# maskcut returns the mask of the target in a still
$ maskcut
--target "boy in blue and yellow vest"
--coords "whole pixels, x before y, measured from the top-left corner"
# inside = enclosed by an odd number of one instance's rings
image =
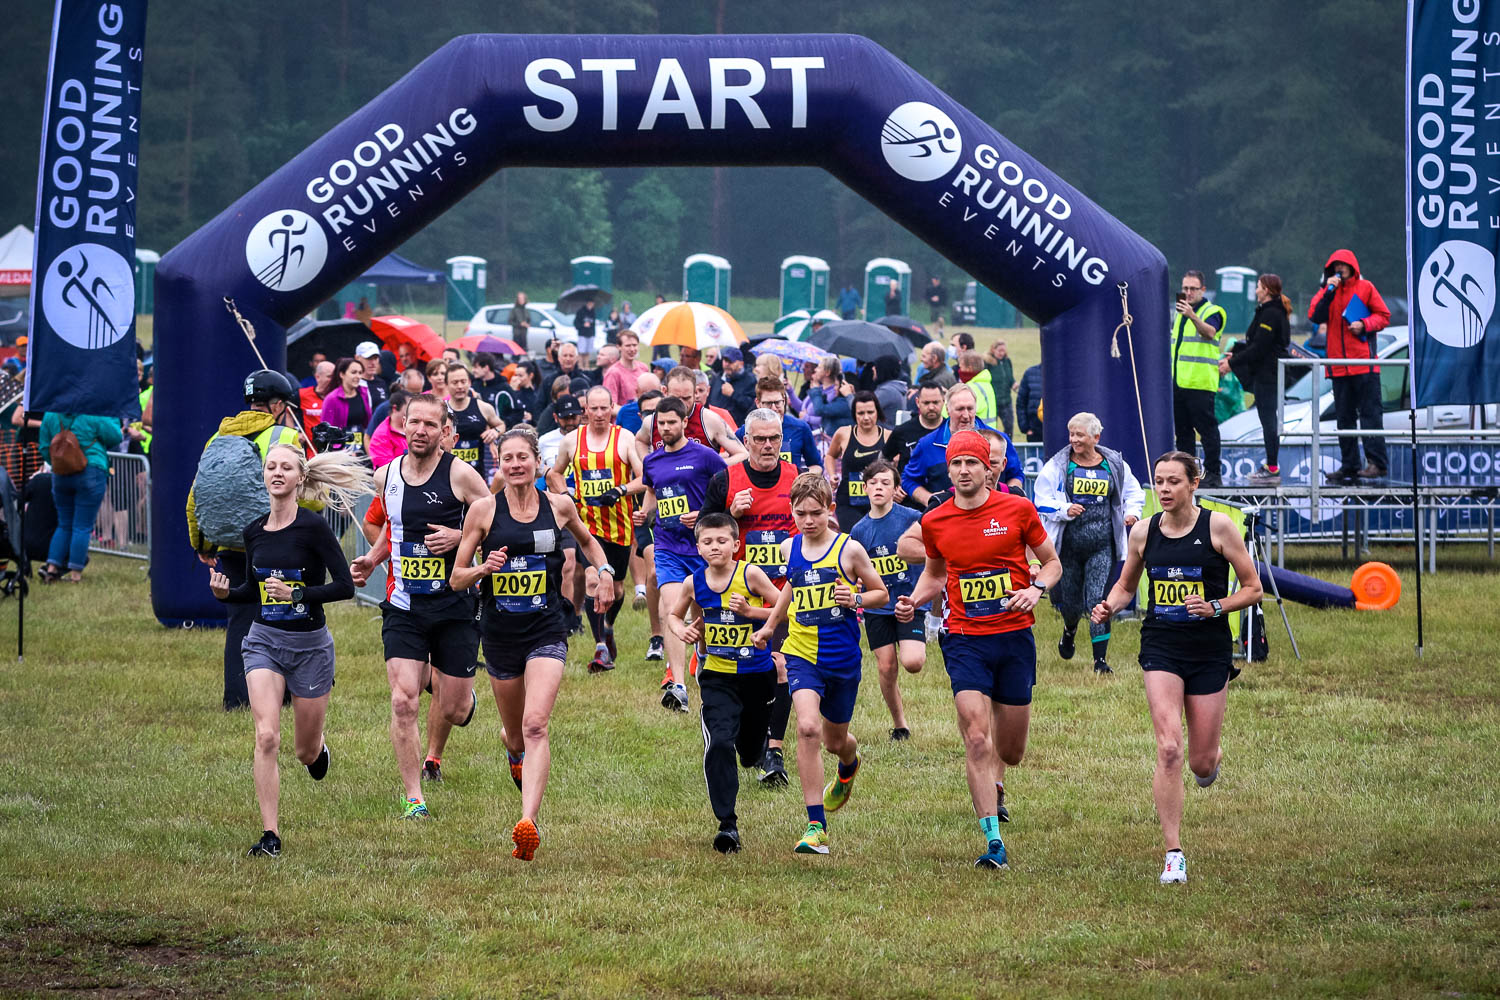
[[[735,810],[738,786],[735,756],[743,767],[753,766],[759,758],[778,682],[771,654],[752,643],[754,628],[768,617],[780,594],[760,567],[734,558],[739,545],[738,523],[726,513],[705,514],[695,524],[696,549],[707,565],[697,569],[684,581],[676,607],[669,613],[668,626],[686,644],[703,642],[706,653],[697,676],[700,688],[701,714],[708,746],[704,756],[704,768],[711,806],[720,825],[712,846],[723,854],[737,852],[741,845]],[[684,619],[693,604],[701,613],[690,622]]]

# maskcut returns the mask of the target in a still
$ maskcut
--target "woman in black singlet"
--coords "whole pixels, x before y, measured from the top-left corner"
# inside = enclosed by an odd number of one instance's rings
[[[512,777],[522,794],[522,817],[513,830],[514,858],[531,861],[540,842],[536,820],[550,770],[549,721],[560,685],[567,653],[567,627],[560,588],[562,565],[561,531],[571,532],[585,558],[604,575],[613,572],[601,547],[583,525],[572,498],[536,488],[540,457],[535,433],[524,427],[508,431],[499,441],[499,474],[505,485],[499,493],[476,502],[468,512],[449,585],[458,592],[482,581],[481,645],[499,711]],[[606,583],[593,596],[597,610],[603,614],[613,601],[613,586]]]
[[[1232,638],[1226,614],[1258,604],[1262,594],[1258,572],[1235,525],[1226,515],[1205,510],[1193,503],[1200,472],[1195,457],[1176,451],[1161,456],[1154,465],[1154,486],[1162,512],[1132,527],[1122,575],[1105,599],[1092,610],[1092,621],[1102,625],[1134,597],[1142,571],[1148,575],[1147,613],[1142,626],[1140,658],[1157,746],[1153,793],[1167,851],[1161,883],[1186,882],[1186,866],[1179,838],[1184,796],[1182,781],[1184,715],[1188,739],[1187,760],[1200,787],[1208,787],[1218,776],[1221,734],[1231,662]],[[1231,595],[1228,588],[1228,571],[1232,565],[1241,587]]]
[[[828,459],[840,459],[840,479],[835,498],[837,519],[840,532],[848,533],[869,511],[869,501],[865,493],[863,477],[865,467],[881,456],[890,431],[880,426],[883,416],[880,405],[873,392],[862,390],[854,394],[852,404],[854,424],[840,428],[834,433],[828,449]]]

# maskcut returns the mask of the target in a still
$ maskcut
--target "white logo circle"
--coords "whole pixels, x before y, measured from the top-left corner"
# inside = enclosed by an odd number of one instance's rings
[[[901,176],[914,181],[931,181],[941,178],[950,171],[959,159],[962,149],[962,140],[954,121],[942,110],[928,103],[913,101],[899,106],[886,119],[881,132],[881,147],[887,164]]]
[[[134,319],[135,289],[133,269],[120,254],[110,248],[94,243],[81,243],[68,248],[54,258],[47,271],[42,289],[42,308],[47,322],[59,337],[76,348],[89,350],[109,347],[126,336]]]
[[[1439,245],[1429,256],[1422,266],[1418,281],[1418,312],[1429,336],[1447,346],[1457,348],[1470,348],[1482,341],[1495,307],[1496,262],[1491,250],[1468,241],[1450,240]]]
[[[274,212],[261,219],[250,231],[245,248],[247,264],[258,281],[274,291],[291,291],[305,286],[319,274],[327,257],[327,241],[321,226],[308,214],[297,210],[286,209]]]

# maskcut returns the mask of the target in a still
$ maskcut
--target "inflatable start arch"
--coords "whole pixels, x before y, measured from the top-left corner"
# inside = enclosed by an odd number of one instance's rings
[[[1046,439],[1053,448],[1066,441],[1066,418],[1081,408],[1099,413],[1109,442],[1144,469],[1141,426],[1153,452],[1172,442],[1165,260],[1157,250],[882,48],[858,36],[604,36],[478,35],[453,40],[166,255],[157,270],[155,428],[152,544],[154,613],[165,624],[224,621],[187,542],[183,508],[201,448],[224,415],[238,410],[243,376],[258,363],[222,303],[228,295],[259,332],[257,343],[270,365],[284,367],[284,330],[504,166],[773,165],[821,166],[1043,326]],[[1129,283],[1140,391],[1138,401],[1128,357],[1111,358],[1110,338],[1121,317],[1119,282]]]

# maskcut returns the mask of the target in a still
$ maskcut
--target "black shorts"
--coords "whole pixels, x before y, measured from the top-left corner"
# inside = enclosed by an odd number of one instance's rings
[[[1179,676],[1184,681],[1184,694],[1191,696],[1213,695],[1223,690],[1229,681],[1230,665],[1227,659],[1182,660],[1155,653],[1146,653],[1141,656],[1139,661],[1143,671],[1165,671]]]
[[[635,528],[635,537],[634,548],[635,554],[644,558],[646,554],[646,549],[654,544],[654,533],[653,526],[649,523],[640,527]]]
[[[470,607],[459,605],[442,617],[399,609],[385,605],[381,632],[385,658],[430,661],[437,670],[448,676],[472,678],[476,672],[479,641],[479,626]]]
[[[897,620],[893,614],[872,614],[867,612],[863,615],[865,626],[868,646],[871,651],[908,640],[926,644],[924,616],[915,616],[911,622],[903,623]]]
[[[528,660],[535,658],[554,658],[566,663],[567,653],[566,635],[558,634],[527,641],[501,640],[486,637],[482,643],[487,672],[495,679],[505,680],[523,677]]]
[[[628,570],[631,552],[630,546],[624,545],[601,539],[596,539],[603,550],[608,564],[614,571],[616,581],[623,581]]]

